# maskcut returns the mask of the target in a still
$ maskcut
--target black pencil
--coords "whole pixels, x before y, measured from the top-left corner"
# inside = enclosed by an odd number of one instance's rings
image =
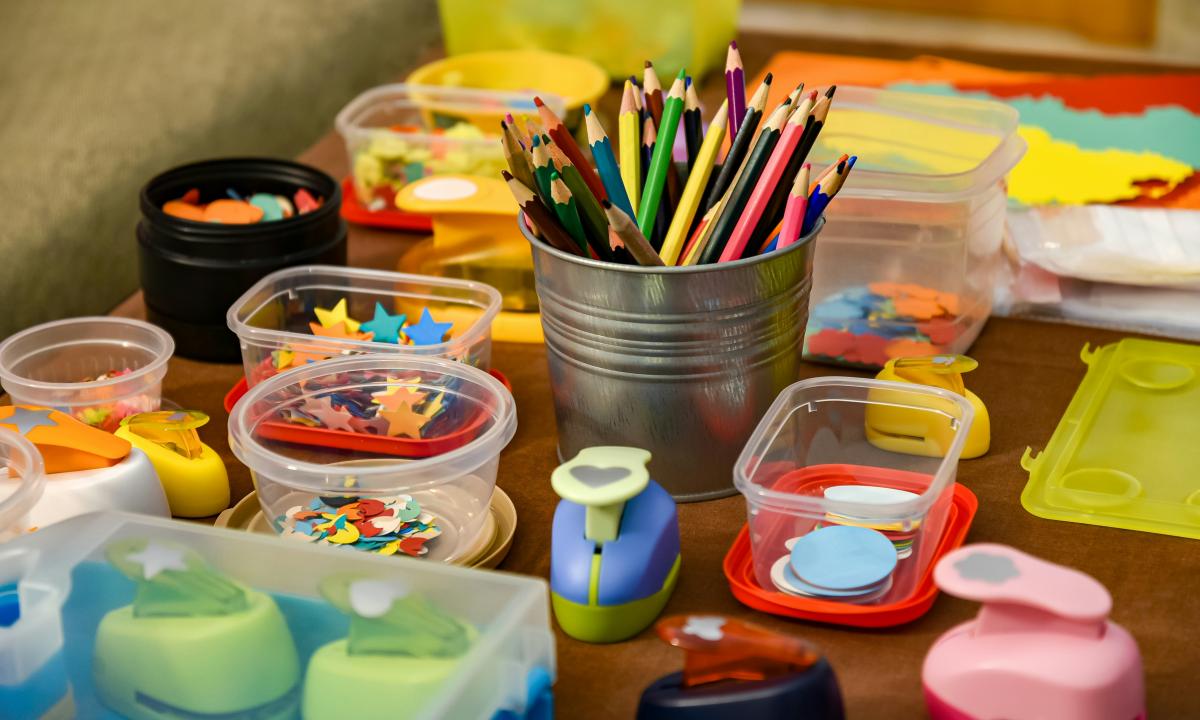
[[[687,165],[689,174],[693,167],[703,141],[702,112],[694,84],[689,81],[685,98],[685,110],[683,114],[684,133],[687,152]]]
[[[756,137],[759,123],[767,101],[772,76],[769,72],[754,94],[749,104],[736,136],[731,142],[729,151],[726,156],[716,180],[712,182],[696,216],[702,216],[717,203],[731,184]]]

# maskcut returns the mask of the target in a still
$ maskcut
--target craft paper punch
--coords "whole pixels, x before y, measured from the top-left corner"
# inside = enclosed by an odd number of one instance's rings
[[[675,587],[680,565],[680,541],[675,501],[659,484],[650,479],[646,466],[652,455],[646,450],[626,447],[604,446],[583,449],[574,459],[558,467],[551,476],[552,488],[563,498],[556,509],[552,531],[550,584],[552,607],[560,626],[569,636],[589,642],[614,642],[632,637],[648,626],[661,612]]]
[[[352,717],[365,718],[399,717],[416,714],[425,703],[453,673],[479,634],[472,625],[448,614],[411,589],[405,581],[335,576],[324,581],[320,587],[323,597],[350,617],[348,636],[320,647],[312,656],[305,677],[302,715],[306,718]],[[397,708],[397,697],[404,697],[404,711]]]
[[[990,423],[987,409],[977,395],[966,388],[962,376],[978,367],[977,361],[964,355],[936,355],[893,359],[875,377],[879,380],[918,384],[941,388],[965,397],[974,410],[974,417],[960,457],[966,459],[982,456],[988,451],[990,443]],[[867,408],[866,425],[867,438],[873,445],[889,451],[937,457],[943,456],[954,434],[944,423],[937,423],[933,414],[925,412],[914,412],[898,406],[886,404],[885,391],[874,391],[871,396],[872,404]],[[930,407],[936,407],[937,400],[930,398]],[[904,404],[911,404],[911,398]]]
[[[983,603],[977,618],[949,630],[936,641],[925,658],[922,674],[927,707],[933,720],[1003,719],[1024,720],[1051,718],[1058,720],[1144,720],[1146,716],[1142,665],[1135,639],[1124,629],[1108,620],[1112,599],[1102,584],[1084,573],[1038,559],[1007,546],[974,543],[946,555],[935,568],[934,579],[941,589],[949,594]]]
[[[208,415],[197,411],[157,411],[129,416],[123,419],[115,434],[146,454],[153,465],[166,495],[171,514],[178,517],[199,518],[215,515],[229,507],[230,493],[227,471],[218,454],[200,440],[197,429],[209,421]]]
[[[0,407],[0,428],[16,432],[34,444],[41,455],[45,466],[46,478],[41,498],[24,517],[27,528],[43,527],[70,517],[106,508],[169,517],[168,503],[154,468],[146,454],[123,439],[88,425],[58,410],[23,405]],[[5,484],[17,480],[0,478],[0,497],[5,495]]]
[[[116,541],[105,552],[110,563],[136,584],[134,603],[108,612],[97,627],[93,655],[93,680],[97,694],[108,708],[131,720],[161,720],[165,718],[235,717],[280,720],[296,716],[300,675],[299,657],[283,614],[270,596],[241,585],[210,568],[197,553],[177,545],[135,538]]]
[[[637,715],[638,720],[724,720],[728,718],[787,718],[797,720],[841,720],[844,716],[840,689],[831,666],[812,645],[798,638],[774,632],[759,626],[722,616],[689,615],[665,618],[656,625],[660,639],[685,651],[684,670],[655,680],[642,694]]]

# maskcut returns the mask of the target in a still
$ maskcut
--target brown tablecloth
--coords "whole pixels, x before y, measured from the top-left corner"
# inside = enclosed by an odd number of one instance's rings
[[[1114,598],[1113,619],[1133,632],[1144,655],[1150,718],[1200,718],[1200,630],[1200,541],[1038,519],[1021,508],[1019,496],[1027,477],[1018,462],[1026,446],[1045,446],[1084,374],[1079,348],[1114,342],[1123,336],[1113,332],[1014,319],[991,319],[971,351],[981,367],[968,377],[969,385],[988,404],[992,423],[992,448],[984,458],[961,462],[957,479],[977,495],[980,507],[968,541],[1005,543],[1091,574],[1108,587]],[[941,596],[926,616],[905,626],[883,630],[855,630],[781,619],[750,610],[733,599],[722,572],[722,560],[745,519],[744,503],[738,497],[680,506],[683,563],[680,581],[665,613],[723,613],[806,637],[827,653],[839,677],[850,718],[912,718],[924,716],[919,670],[926,651],[939,634],[974,615],[977,605]],[[520,419],[516,436],[502,455],[498,482],[514,502],[520,519],[513,547],[500,569],[548,578],[551,518],[558,499],[549,486],[549,475],[557,463],[555,423],[544,349],[541,345],[496,344],[493,365],[511,379]],[[559,718],[632,718],[642,688],[656,677],[681,668],[681,655],[647,631],[629,642],[593,646],[558,634],[558,676],[555,692]],[[222,398],[241,376],[241,366],[209,364],[174,358],[165,382],[164,395],[182,406],[205,411],[215,419],[203,438],[220,451],[229,468],[235,499],[252,490],[248,472],[229,452],[223,428]],[[351,237],[351,265],[393,269],[399,254],[414,238],[354,227]],[[347,170],[341,140],[333,132],[300,158],[341,178]],[[770,38],[763,42],[742,41],[749,74],[758,68],[769,52],[789,46],[789,40]],[[116,310],[117,314],[141,315],[141,299],[136,295]],[[845,373],[831,367],[805,366],[804,377]],[[1064,61],[1064,70],[1094,71],[1113,69]],[[1055,66],[1025,58],[1009,64],[1047,69]],[[911,56],[917,52],[884,48],[880,56]],[[995,56],[958,55],[1000,64]],[[612,92],[603,107],[613,112]],[[812,43],[795,47],[822,49]]]

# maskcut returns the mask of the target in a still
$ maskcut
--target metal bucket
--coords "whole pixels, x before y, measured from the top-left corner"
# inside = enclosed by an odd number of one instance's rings
[[[615,265],[566,254],[531,236],[522,217],[517,220],[531,245],[557,420],[559,458],[570,458],[583,448],[598,445],[629,445],[652,452],[651,475],[679,501],[695,501],[733,495],[732,466],[757,423],[779,393],[797,380],[812,277],[814,242],[824,223],[785,250],[726,263],[670,268]]]

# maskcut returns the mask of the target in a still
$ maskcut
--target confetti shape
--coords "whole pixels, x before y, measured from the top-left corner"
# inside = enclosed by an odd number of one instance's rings
[[[419,321],[416,325],[409,325],[404,328],[404,332],[414,345],[433,345],[441,343],[454,324],[450,322],[440,323],[433,320],[428,308],[423,308]]]
[[[347,302],[345,298],[341,298],[335,305],[333,309],[316,308],[315,313],[321,326],[327,328],[331,327],[340,323],[344,323],[348,332],[358,332],[360,327],[360,323],[348,317],[347,312]]]
[[[374,316],[371,320],[361,324],[361,330],[373,333],[374,341],[395,344],[400,344],[399,333],[406,319],[406,314],[389,315],[381,303],[376,302]]]

